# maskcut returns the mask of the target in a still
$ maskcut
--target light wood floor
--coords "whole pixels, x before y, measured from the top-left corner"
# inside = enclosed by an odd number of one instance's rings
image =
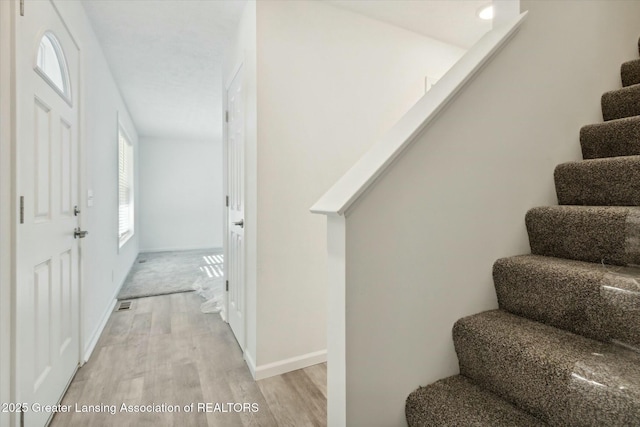
[[[94,427],[129,426],[133,427],[156,426],[186,426],[201,427],[212,426],[326,426],[326,364],[316,365],[297,371],[254,382],[242,357],[241,351],[228,326],[217,314],[204,314],[199,311],[200,298],[193,293],[182,293],[134,300],[132,310],[113,313],[89,362],[78,371],[62,401],[62,405],[72,405],[72,413],[58,413],[50,425],[54,427],[73,426]],[[122,403],[129,405],[180,405],[181,412],[141,413],[128,413],[120,411]],[[113,416],[108,408],[102,413],[74,412],[76,403],[82,411],[82,405],[117,405]],[[230,403],[257,404],[258,411],[222,412]],[[197,403],[211,403],[210,412],[197,412]],[[196,405],[193,413],[185,413],[183,407],[192,403]]]

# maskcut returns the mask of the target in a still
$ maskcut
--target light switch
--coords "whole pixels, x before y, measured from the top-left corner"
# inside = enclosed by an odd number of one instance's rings
[[[93,198],[93,190],[89,189],[88,191],[87,189],[87,207],[92,207],[94,199]]]

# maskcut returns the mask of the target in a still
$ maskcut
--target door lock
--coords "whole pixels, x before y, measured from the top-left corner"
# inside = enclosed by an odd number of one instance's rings
[[[244,223],[243,219],[237,222],[234,222],[233,224],[238,226],[242,228],[244,227]]]
[[[81,212],[76,204],[74,207],[74,216],[78,216]]]
[[[88,231],[83,231],[78,227],[74,229],[74,239],[81,238],[85,238],[88,233]]]

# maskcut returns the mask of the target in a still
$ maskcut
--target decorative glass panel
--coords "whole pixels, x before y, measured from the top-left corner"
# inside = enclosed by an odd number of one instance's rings
[[[54,34],[50,32],[46,32],[41,39],[38,49],[36,63],[36,70],[69,101],[70,93],[68,72],[65,58],[60,45]]]

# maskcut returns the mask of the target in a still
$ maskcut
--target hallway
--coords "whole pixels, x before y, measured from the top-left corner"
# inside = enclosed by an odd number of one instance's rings
[[[52,427],[75,426],[195,426],[326,426],[326,363],[255,382],[252,378],[229,326],[216,314],[204,314],[200,312],[201,299],[193,292],[135,299],[130,310],[113,312],[89,362],[79,369],[61,404],[70,406],[70,413],[58,413],[51,423]],[[164,405],[159,412],[134,413],[121,411],[123,405]],[[234,411],[230,404],[242,403],[247,410]],[[193,412],[185,413],[184,406],[195,403]],[[198,403],[210,403],[209,408],[203,407],[198,412]],[[167,407],[177,405],[176,412],[170,412]]]

